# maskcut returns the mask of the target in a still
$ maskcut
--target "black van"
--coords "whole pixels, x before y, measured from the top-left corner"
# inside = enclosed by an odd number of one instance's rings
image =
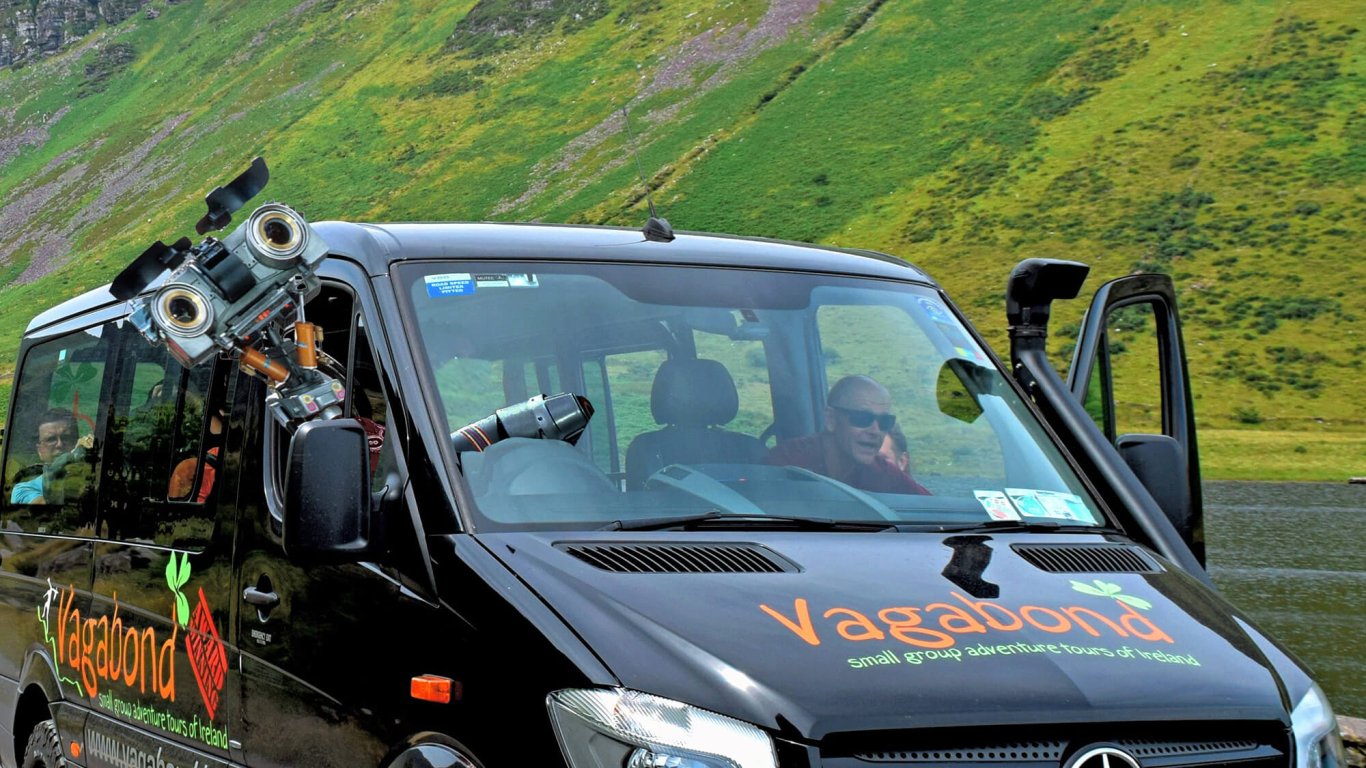
[[[1023,261],[1007,284],[1010,361],[998,358],[929,275],[883,254],[715,235],[547,225],[306,223],[289,221],[321,249],[304,302],[278,305],[319,329],[314,365],[326,382],[317,416],[285,409],[268,362],[150,340],[146,310],[184,268],[125,302],[103,287],[38,315],[23,337],[6,434],[0,529],[0,763],[4,766],[569,766],[573,768],[929,768],[1337,768],[1342,746],[1327,702],[1302,665],[1216,594],[1204,570],[1194,421],[1171,282],[1162,276],[1130,276],[1100,289],[1064,382],[1043,356],[1050,303],[1077,295],[1086,267],[1059,261]],[[173,325],[225,307],[170,299],[156,305]]]

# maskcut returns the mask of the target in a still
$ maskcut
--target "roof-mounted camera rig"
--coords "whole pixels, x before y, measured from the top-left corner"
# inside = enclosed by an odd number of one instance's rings
[[[346,394],[343,384],[318,370],[318,328],[304,319],[304,304],[321,289],[315,269],[327,253],[327,246],[301,215],[286,205],[269,202],[252,212],[244,223],[221,240],[208,236],[195,245],[186,237],[170,245],[157,240],[115,278],[110,289],[115,298],[134,303],[131,321],[151,344],[162,344],[185,367],[198,365],[221,353],[235,357],[244,369],[266,381],[274,392],[268,401],[277,418],[285,421],[339,417]],[[264,188],[270,176],[264,159],[257,157],[242,175],[205,196],[209,211],[195,226],[198,235],[226,227],[235,212]],[[148,295],[139,295],[166,270],[172,270],[161,286]]]

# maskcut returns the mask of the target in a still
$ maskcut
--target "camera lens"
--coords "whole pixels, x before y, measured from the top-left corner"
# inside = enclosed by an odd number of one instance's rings
[[[167,315],[181,325],[190,326],[195,323],[199,315],[198,307],[195,302],[184,296],[174,296],[167,303]]]
[[[282,249],[287,248],[291,243],[293,232],[291,228],[283,220],[276,218],[266,221],[263,225],[262,229],[266,240],[272,244]]]
[[[275,203],[269,203],[254,211],[246,225],[246,241],[254,258],[272,269],[294,269],[301,253],[306,250],[309,238],[307,224],[296,212],[286,206]]]
[[[152,308],[153,321],[165,331],[174,335],[187,338],[205,332],[213,322],[213,309],[203,294],[196,288],[183,284],[173,284],[165,287],[159,292]]]

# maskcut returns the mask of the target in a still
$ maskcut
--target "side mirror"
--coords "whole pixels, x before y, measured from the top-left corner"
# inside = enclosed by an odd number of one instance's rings
[[[378,538],[372,529],[371,508],[370,467],[366,433],[360,423],[352,418],[306,422],[299,427],[291,439],[286,475],[283,541],[286,553],[295,560],[316,562],[352,562],[367,559],[378,552]]]
[[[977,364],[962,359],[954,358],[948,360],[941,366],[936,384],[937,407],[941,413],[969,424],[974,422],[982,415],[983,410],[977,398],[991,390],[991,376]]]
[[[1187,480],[1187,463],[1184,449],[1178,441],[1166,435],[1150,434],[1124,434],[1116,440],[1117,447],[1124,460],[1175,527],[1187,545],[1193,545],[1196,535],[1196,522]]]

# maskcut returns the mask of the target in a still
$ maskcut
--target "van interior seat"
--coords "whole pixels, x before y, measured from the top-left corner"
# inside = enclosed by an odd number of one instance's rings
[[[520,437],[510,437],[493,444],[483,452],[470,451],[461,454],[462,469],[477,497],[573,494],[612,494],[619,490],[582,450],[563,441]]]
[[[687,358],[666,360],[656,372],[651,393],[651,412],[657,424],[665,425],[663,429],[641,434],[632,440],[626,455],[626,480],[628,490],[640,489],[651,474],[671,464],[710,463],[761,463],[766,451],[760,440],[753,436],[723,429],[738,413],[738,394],[733,378],[723,364],[716,360]]]

